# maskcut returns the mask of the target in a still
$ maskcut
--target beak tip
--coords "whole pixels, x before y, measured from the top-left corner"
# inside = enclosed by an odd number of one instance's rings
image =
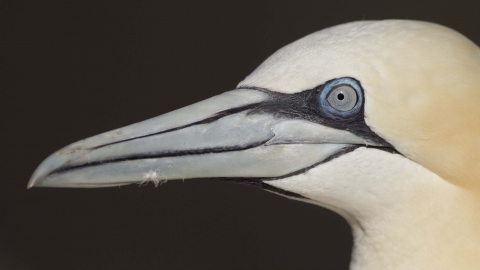
[[[59,155],[58,152],[65,150],[59,150],[48,157],[40,163],[33,173],[29,180],[27,185],[27,189],[31,189],[33,187],[37,187],[42,186],[50,173],[67,162],[68,160],[65,155]]]
[[[31,178],[30,179],[27,185],[27,189],[31,189],[32,187],[36,186],[36,183],[38,178],[33,177]]]
[[[41,185],[46,176],[46,174],[42,166],[40,165],[30,178],[27,185],[27,189],[31,189],[33,187],[37,187]]]

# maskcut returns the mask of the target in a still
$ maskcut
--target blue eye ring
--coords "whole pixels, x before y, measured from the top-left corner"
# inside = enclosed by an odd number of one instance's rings
[[[319,96],[319,102],[320,110],[327,116],[331,118],[348,118],[355,115],[360,111],[362,107],[364,102],[363,91],[360,83],[356,80],[350,77],[342,77],[344,78],[335,79],[327,83],[323,88]],[[357,95],[357,101],[353,108],[348,111],[341,111],[334,108],[331,105],[328,101],[329,94],[334,90],[342,85],[346,85],[352,87],[355,91]]]

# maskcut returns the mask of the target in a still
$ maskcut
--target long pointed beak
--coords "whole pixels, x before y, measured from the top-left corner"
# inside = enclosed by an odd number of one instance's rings
[[[279,118],[272,114],[256,111],[255,107],[272,98],[268,93],[256,90],[238,89],[145,121],[76,142],[54,153],[41,163],[30,179],[27,187],[104,187],[146,182],[151,181],[155,183],[177,179],[222,177],[249,178],[274,178],[290,174],[319,163],[352,144],[369,144],[365,140],[345,131],[330,128],[304,120]]]

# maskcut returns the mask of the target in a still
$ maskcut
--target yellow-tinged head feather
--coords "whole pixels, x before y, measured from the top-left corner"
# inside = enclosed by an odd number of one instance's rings
[[[377,82],[369,80],[370,87],[366,91],[368,104],[366,108],[367,122],[381,136],[393,144],[401,153],[455,184],[480,190],[480,49],[469,40],[453,30],[433,24],[422,23],[423,27],[409,31],[392,33],[379,42],[383,42],[383,50],[377,54],[378,65],[382,70],[382,75]]]
[[[472,42],[457,32],[445,27],[431,23],[401,20],[389,20],[385,21],[368,21],[356,22],[333,27],[309,35],[281,49],[269,58],[240,84],[269,88],[280,92],[293,93],[314,87],[331,79],[348,76],[353,77],[360,81],[365,91],[365,113],[366,121],[373,131],[393,145],[402,154],[437,174],[446,180],[463,187],[480,192],[480,49]]]

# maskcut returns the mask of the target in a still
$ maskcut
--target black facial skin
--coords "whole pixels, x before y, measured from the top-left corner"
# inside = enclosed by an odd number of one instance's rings
[[[258,103],[256,107],[251,109],[250,113],[259,113],[261,112],[274,114],[278,118],[302,119],[337,129],[348,131],[361,137],[367,139],[385,147],[393,149],[393,146],[373,132],[367,125],[365,121],[364,108],[364,104],[361,104],[361,108],[358,113],[345,117],[337,117],[333,118],[329,117],[319,108],[318,97],[328,83],[337,79],[334,79],[312,89],[292,94],[279,93],[268,89],[251,86],[241,86],[237,89],[249,89],[256,90],[268,93],[272,97],[267,101]],[[360,85],[360,82],[356,82]],[[363,88],[362,93],[363,96]]]

